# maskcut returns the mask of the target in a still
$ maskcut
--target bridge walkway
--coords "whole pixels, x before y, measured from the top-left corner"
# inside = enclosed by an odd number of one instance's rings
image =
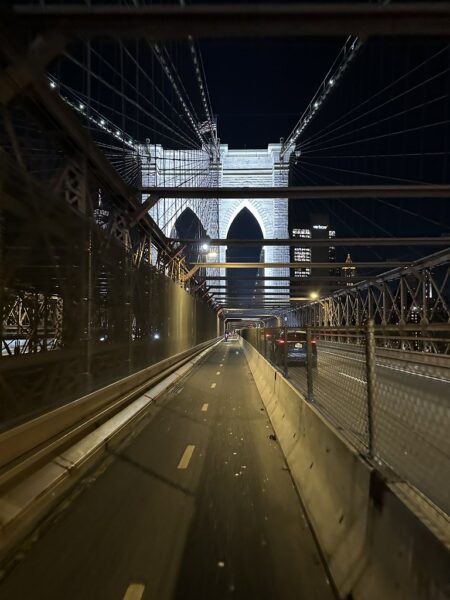
[[[241,348],[237,342],[220,343],[185,378],[151,409],[151,413],[130,442],[114,452],[82,482],[23,548],[17,562],[0,583],[0,597],[4,600],[57,600],[176,599],[212,600],[230,598],[250,600],[331,599],[334,595],[302,507]]]

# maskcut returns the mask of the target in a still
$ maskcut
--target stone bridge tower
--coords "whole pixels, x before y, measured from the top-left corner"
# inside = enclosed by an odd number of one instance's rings
[[[141,146],[142,177],[143,185],[167,187],[175,186],[242,187],[283,187],[288,185],[289,156],[285,155],[284,160],[280,161],[281,144],[269,144],[266,149],[230,149],[227,144],[220,147],[220,162],[213,163],[205,150],[167,150],[158,145],[148,145]],[[242,209],[247,208],[259,223],[264,239],[289,238],[288,227],[288,200],[280,198],[268,199],[256,199],[210,200],[162,199],[151,210],[151,215],[168,237],[172,236],[176,220],[186,208],[190,208],[197,216],[209,237],[214,238],[227,238],[231,224]],[[265,246],[263,250],[264,262],[289,262],[290,256],[289,247]],[[280,276],[289,278],[289,269],[265,269],[265,276]],[[220,262],[226,262],[226,247],[220,247]],[[285,281],[267,281],[267,285],[286,285]],[[225,269],[221,269],[221,275],[225,275]]]
[[[221,145],[221,165],[218,184],[222,187],[283,187],[288,185],[289,156],[285,156],[285,163],[279,160],[281,144],[270,144],[267,149],[259,150],[232,150],[226,145]],[[219,201],[219,238],[227,238],[230,226],[235,218],[244,207],[251,212],[258,222],[265,239],[285,239],[289,237],[288,228],[288,199],[245,199],[223,200]],[[290,258],[289,247],[265,246],[263,250],[264,262],[289,262]],[[274,275],[289,277],[289,269],[278,270],[266,269],[264,274],[269,277]],[[220,253],[221,263],[226,261],[226,248],[221,246]],[[283,285],[284,281],[267,281],[267,285]]]

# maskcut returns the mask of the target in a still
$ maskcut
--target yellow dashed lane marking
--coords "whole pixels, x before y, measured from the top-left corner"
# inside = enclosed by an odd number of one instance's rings
[[[186,469],[188,466],[192,456],[195,449],[195,445],[188,445],[185,450],[183,454],[177,467],[179,469]]]
[[[145,589],[145,585],[137,583],[133,583],[128,586],[128,587],[123,600],[141,600],[142,597]]]

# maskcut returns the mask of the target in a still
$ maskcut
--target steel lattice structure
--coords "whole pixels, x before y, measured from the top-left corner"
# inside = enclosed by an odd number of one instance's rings
[[[425,329],[430,325],[450,323],[450,251],[446,249],[430,256],[416,261],[408,266],[391,270],[369,281],[359,283],[337,291],[321,299],[293,309],[285,315],[292,324],[333,327],[341,327],[362,326],[371,318],[377,326],[389,328],[394,326]]]

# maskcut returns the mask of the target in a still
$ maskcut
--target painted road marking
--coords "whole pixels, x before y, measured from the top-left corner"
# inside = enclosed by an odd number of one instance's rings
[[[430,379],[446,384],[450,384],[450,380],[422,374],[417,373],[407,370],[396,367],[385,365],[379,364],[377,361],[376,366],[378,367],[387,369],[401,372],[406,374],[424,378]],[[365,363],[366,361],[335,353],[328,351],[323,350],[320,352],[327,354],[333,355],[338,357],[344,360],[351,360],[356,362]]]
[[[210,389],[214,389],[216,387],[216,383],[212,383],[210,387],[212,388]]]
[[[133,583],[128,586],[128,587],[123,600],[141,600],[142,597],[145,589],[145,585],[137,583]]]
[[[177,467],[179,469],[186,469],[188,466],[191,458],[195,449],[195,445],[188,445],[185,450],[183,454]]]
[[[220,371],[218,371],[217,370],[216,375],[220,375]]]
[[[204,403],[202,406],[201,410],[204,412],[206,412],[208,409],[208,403]]]
[[[223,367],[223,363],[222,363],[218,366]]]
[[[368,383],[366,381],[355,377],[350,375],[343,372],[339,372],[339,374],[349,378],[353,380],[357,381],[363,384],[364,384]]]

